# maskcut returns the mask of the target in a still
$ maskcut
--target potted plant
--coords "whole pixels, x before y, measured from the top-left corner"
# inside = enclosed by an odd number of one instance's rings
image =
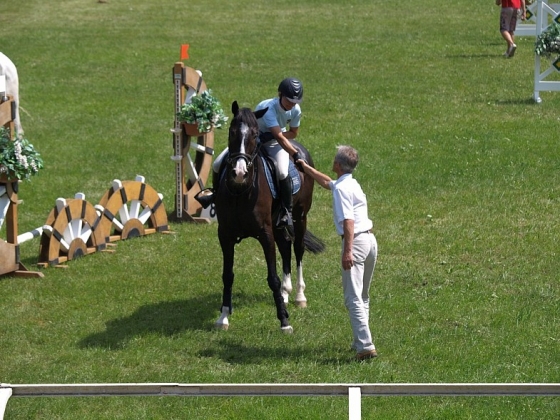
[[[18,180],[29,180],[31,176],[36,175],[39,170],[43,168],[43,161],[40,155],[35,149],[33,145],[25,138],[17,138],[12,141],[10,130],[4,127],[0,127],[0,183],[12,182]]]
[[[560,24],[554,21],[547,29],[537,36],[535,47],[535,52],[537,55],[549,58],[554,54],[557,56],[560,56]]]
[[[228,119],[225,115],[220,102],[212,95],[211,90],[207,90],[198,95],[194,95],[191,99],[191,102],[182,105],[180,111],[177,115],[179,121],[183,122],[187,134],[193,136],[198,136],[208,132],[215,128],[222,128]]]

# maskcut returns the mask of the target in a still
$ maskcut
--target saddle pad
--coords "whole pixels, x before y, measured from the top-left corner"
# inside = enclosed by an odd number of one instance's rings
[[[276,186],[275,178],[275,174],[273,174],[272,170],[265,157],[261,155],[260,157],[264,168],[267,181],[274,199],[278,199],[278,194]],[[289,166],[289,172],[288,176],[290,176],[292,181],[292,195],[298,193],[301,187],[301,180],[297,169],[294,163],[290,159]]]

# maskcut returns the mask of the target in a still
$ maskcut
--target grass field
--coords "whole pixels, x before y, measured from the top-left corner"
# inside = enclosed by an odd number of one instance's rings
[[[281,335],[266,280],[264,259],[256,241],[247,239],[237,246],[233,312],[229,332],[213,330],[221,300],[221,256],[215,226],[171,222],[172,235],[157,234],[118,243],[115,253],[98,253],[70,262],[66,269],[45,268],[43,279],[0,277],[0,383],[41,383],[166,382],[193,383],[255,383],[560,382],[560,299],[558,246],[560,203],[559,155],[560,92],[541,92],[542,105],[533,104],[534,37],[518,37],[516,57],[504,60],[505,43],[498,32],[499,9],[490,1],[383,2],[378,0],[227,1],[73,0],[59,1],[20,0],[0,3],[0,49],[16,63],[19,73],[23,125],[26,136],[42,154],[46,167],[30,182],[20,184],[19,231],[24,232],[43,225],[57,198],[84,192],[88,201],[96,205],[115,179],[129,180],[140,174],[163,196],[168,214],[174,210],[174,170],[171,128],[173,121],[172,69],[183,43],[190,43],[188,66],[202,70],[207,84],[228,110],[233,100],[250,107],[275,94],[279,81],[288,75],[300,78],[306,87],[300,140],[310,149],[318,168],[328,173],[337,144],[350,144],[358,149],[362,160],[355,174],[366,192],[380,250],[372,293],[371,325],[380,358],[366,363],[352,362],[350,327],[340,288],[339,239],[333,229],[329,193],[316,187],[308,228],[328,244],[325,254],[304,257],[308,309],[289,308],[294,335]],[[110,398],[11,398],[5,419],[343,419],[349,417],[346,398],[203,398],[116,397]],[[362,399],[362,419],[553,419],[560,414],[559,398],[515,397],[382,397]],[[22,261],[34,270],[39,246],[37,239],[21,245]],[[226,130],[216,131],[216,149],[226,147]]]

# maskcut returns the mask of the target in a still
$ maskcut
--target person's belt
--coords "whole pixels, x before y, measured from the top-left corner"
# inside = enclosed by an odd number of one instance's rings
[[[354,238],[364,233],[369,233],[367,234],[371,233],[371,228],[370,230],[364,231],[357,233],[354,234]],[[343,240],[344,236],[345,235],[340,235]]]

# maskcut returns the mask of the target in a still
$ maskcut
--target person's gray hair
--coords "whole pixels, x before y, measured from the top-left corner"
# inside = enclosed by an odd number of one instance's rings
[[[352,173],[356,167],[359,161],[359,158],[357,150],[350,146],[344,145],[338,145],[337,148],[337,152],[335,156],[335,162],[338,162],[341,168],[344,173]]]

